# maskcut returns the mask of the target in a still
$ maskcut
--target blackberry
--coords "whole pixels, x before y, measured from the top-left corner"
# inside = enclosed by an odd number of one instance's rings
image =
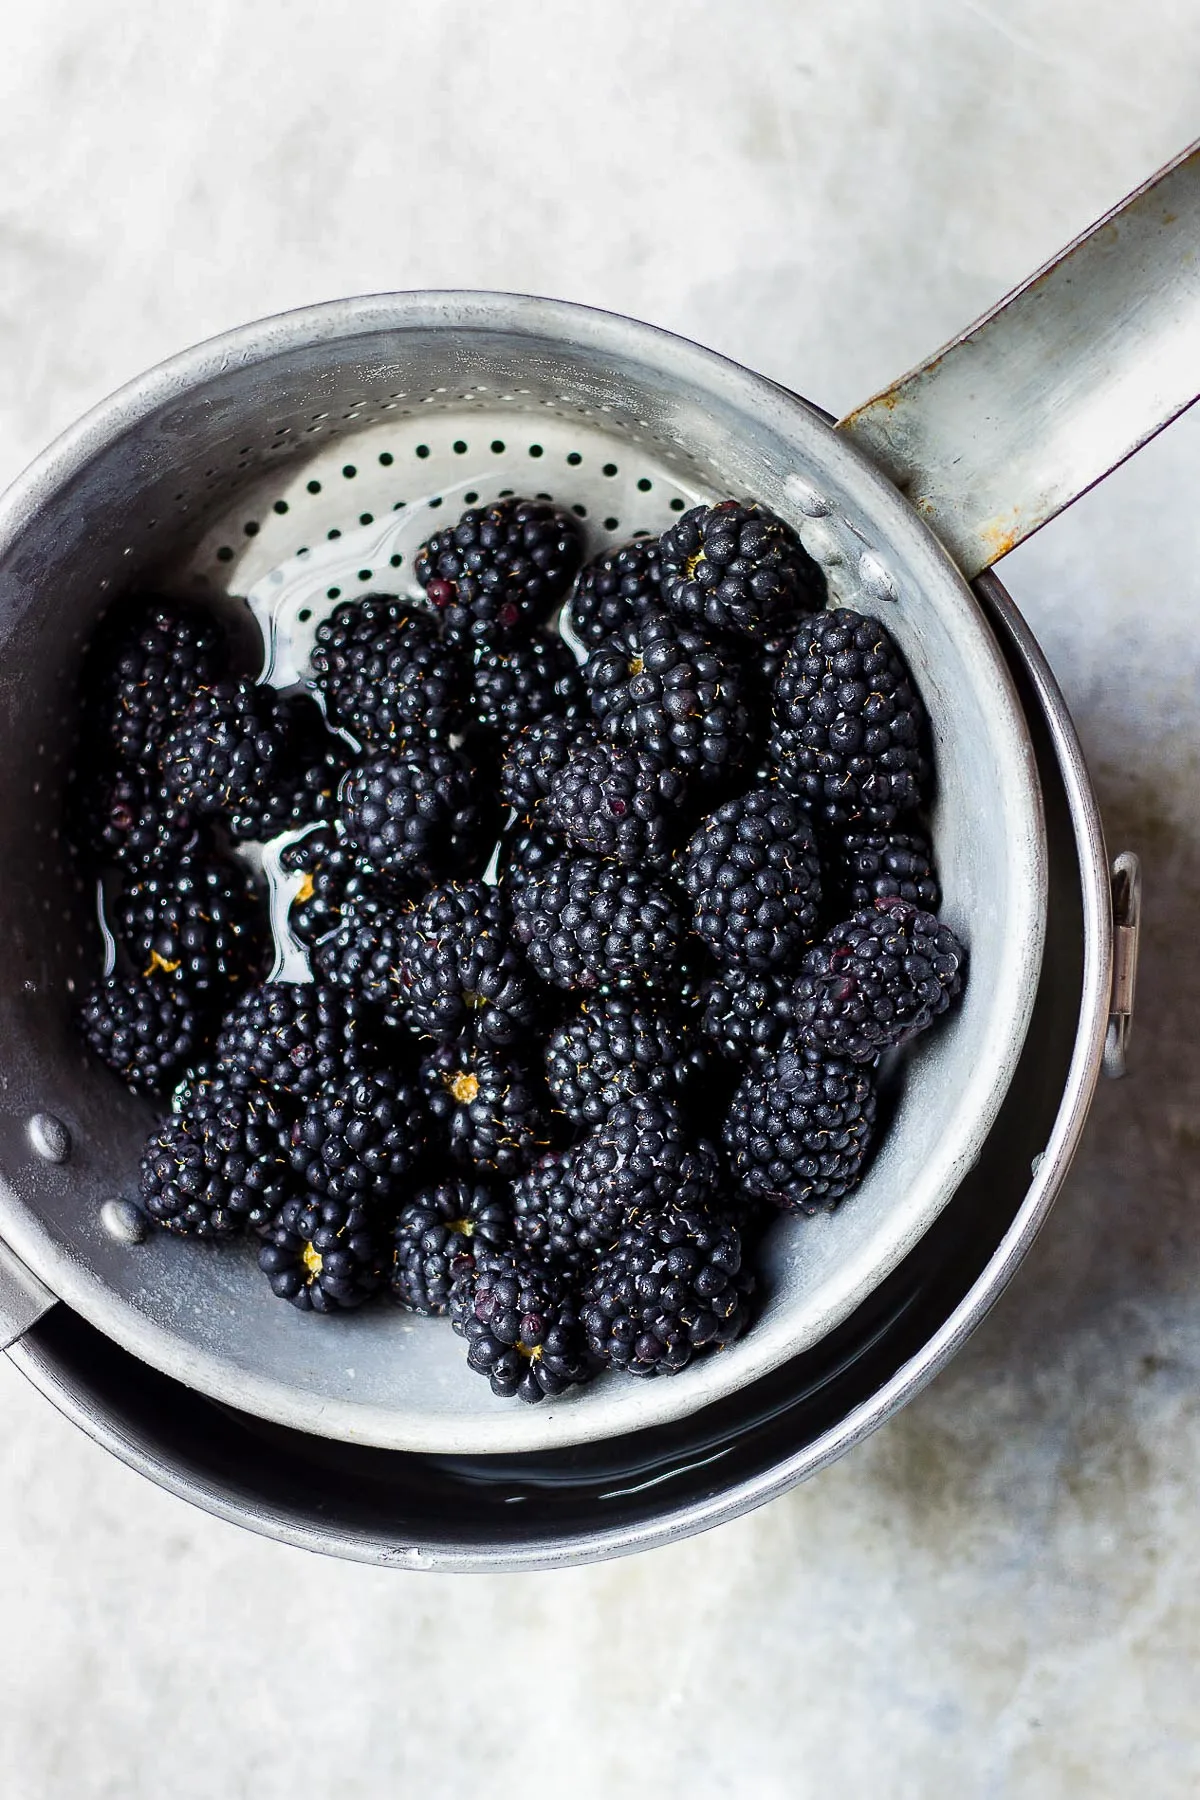
[[[160,747],[160,764],[165,790],[198,814],[224,813],[239,836],[257,835],[258,818],[271,807],[276,777],[286,763],[291,712],[272,689],[243,680],[201,688],[174,724]]]
[[[357,1308],[383,1285],[386,1253],[386,1235],[368,1207],[312,1193],[287,1200],[268,1228],[257,1260],[274,1293],[301,1310],[325,1313]]]
[[[849,832],[831,844],[830,853],[844,916],[871,906],[876,899],[896,897],[931,912],[939,906],[940,896],[929,840],[920,832],[911,829],[905,832]]]
[[[589,1349],[602,1364],[641,1376],[677,1374],[703,1350],[728,1346],[747,1327],[750,1283],[741,1273],[742,1246],[737,1228],[700,1209],[669,1208],[643,1215],[625,1227],[614,1247],[598,1261],[582,1293],[581,1312]]]
[[[786,1000],[787,1014],[802,1045],[825,1055],[869,1062],[885,1049],[910,1041],[950,1006],[961,990],[966,951],[952,930],[935,916],[896,898],[882,899],[836,927],[803,957],[799,974]]]
[[[566,763],[573,747],[580,735],[579,728],[566,720],[551,716],[523,727],[505,747],[500,769],[500,797],[521,815],[532,816],[547,796],[553,777]]]
[[[497,878],[499,886],[510,902],[516,890],[547,870],[551,863],[558,861],[566,854],[566,846],[560,838],[537,825],[512,830],[505,834],[498,847],[497,862]]]
[[[714,506],[699,505],[681,516],[660,540],[662,592],[670,609],[702,627],[719,632],[734,631],[760,639],[794,623],[797,616],[825,606],[824,576],[791,527],[759,504],[726,501]]]
[[[413,1092],[391,1072],[358,1073],[313,1095],[291,1136],[291,1166],[309,1189],[338,1201],[356,1204],[385,1203],[393,1199],[398,1181],[415,1165],[421,1146],[420,1110]]]
[[[477,722],[508,737],[545,716],[558,716],[578,725],[584,713],[582,680],[575,659],[560,639],[542,633],[528,641],[505,649],[476,648],[472,672],[472,708]]]
[[[847,1062],[814,1057],[789,1042],[745,1075],[735,1092],[723,1129],[723,1139],[733,1177],[746,1195],[771,1202],[784,1211],[811,1214],[830,1207],[858,1186],[872,1141],[877,1100],[870,1070]]]
[[[673,1102],[654,1095],[642,1095],[614,1106],[605,1119],[576,1146],[572,1175],[570,1211],[585,1245],[603,1248],[612,1244],[631,1214],[671,1206],[687,1209],[702,1205],[715,1193],[720,1171],[715,1147],[703,1139],[692,1143],[682,1112]]]
[[[290,1122],[269,1090],[241,1094],[218,1079],[204,1079],[190,1085],[185,1109],[173,1112],[150,1134],[140,1166],[141,1206],[160,1226],[175,1233],[202,1238],[226,1238],[247,1228],[263,1228],[287,1199],[292,1184],[288,1172],[287,1141]]]
[[[581,741],[574,746],[564,766],[552,777],[547,802],[548,819],[576,846],[597,856],[615,859],[623,863],[661,869],[670,862],[680,809],[685,799],[686,785],[680,773],[651,752]]]
[[[482,1251],[454,1285],[450,1307],[454,1330],[468,1342],[468,1366],[487,1377],[497,1397],[517,1397],[531,1403],[559,1395],[571,1385],[586,1380],[590,1372],[570,1284],[558,1273],[514,1251]]]
[[[145,975],[160,974],[208,1006],[232,996],[238,987],[262,974],[268,946],[263,913],[254,883],[244,866],[230,862],[188,860],[171,873],[152,872],[124,889],[114,905],[118,932],[136,967]]]
[[[316,975],[349,998],[358,998],[381,1008],[386,1025],[399,1026],[405,1022],[402,1006],[402,926],[391,904],[383,900],[361,897],[345,904],[336,927],[313,947],[311,959]]]
[[[497,890],[476,882],[447,884],[433,889],[401,920],[396,1010],[414,1030],[442,1042],[466,1036],[482,1044],[509,1045],[534,1021],[535,1004],[525,961],[511,939],[507,905]]]
[[[694,908],[693,928],[721,962],[737,963],[757,971],[786,966],[817,931],[822,893],[821,866],[812,827],[798,802],[772,783],[724,804],[702,821],[681,857],[685,886]]]
[[[561,858],[512,890],[513,930],[540,978],[559,987],[588,989],[663,984],[678,954],[682,923],[673,899],[665,889],[638,871],[592,858]]]
[[[570,598],[568,609],[569,624],[580,642],[589,650],[636,621],[649,607],[662,608],[659,541],[645,535],[601,554],[582,571]]]
[[[342,822],[348,843],[380,876],[401,878],[414,873],[428,880],[459,872],[478,853],[481,825],[472,768],[458,752],[434,743],[411,742],[399,753],[384,753],[360,764],[346,781],[342,797]]]
[[[546,1042],[545,1063],[549,1088],[559,1107],[573,1123],[599,1124],[617,1103],[651,1093],[677,1098],[696,1064],[685,1045],[682,1029],[675,1019],[646,1007],[629,994],[618,994],[584,1003],[577,1015],[557,1027]]]
[[[367,750],[379,750],[421,734],[443,735],[455,728],[461,714],[464,672],[460,657],[440,641],[436,622],[428,613],[393,596],[371,594],[342,604],[318,627],[312,658],[313,684],[323,697],[331,724],[347,729]]]
[[[752,753],[751,722],[739,660],[733,652],[711,645],[696,631],[663,611],[647,609],[637,621],[593,649],[583,670],[598,728],[608,738],[655,753],[670,765],[701,780],[717,779]]]
[[[799,796],[817,819],[837,828],[857,823],[867,831],[888,830],[899,816],[920,805],[927,769],[921,746],[926,727],[923,707],[893,640],[879,620],[843,608],[817,615],[802,627],[786,656],[776,685],[770,751],[783,784]]]
[[[419,550],[414,571],[432,606],[440,613],[444,635],[450,643],[467,642],[496,648],[530,633],[536,623],[545,618],[566,592],[581,561],[581,538],[575,518],[548,503],[514,497],[464,512],[455,525],[431,537]]]
[[[175,602],[147,597],[131,599],[106,616],[89,651],[84,676],[84,711],[91,753],[105,760],[114,753],[122,771],[152,765],[158,746],[199,689],[219,679],[226,661],[221,630],[214,619]]]
[[[113,775],[104,770],[73,781],[71,803],[74,813],[72,831],[77,843],[94,853],[131,870],[142,871],[175,863],[201,849],[200,827],[191,813],[162,790],[156,774],[140,768],[130,768]]]
[[[199,1035],[197,1019],[187,993],[158,974],[126,978],[108,977],[92,988],[80,1007],[80,1025],[88,1046],[135,1091],[156,1093],[167,1090],[194,1054]]]
[[[756,1059],[776,1046],[784,1034],[785,1024],[781,1010],[789,985],[788,977],[770,972],[756,973],[733,964],[700,983],[697,999],[700,1032],[721,1056],[739,1061],[748,1058]]]
[[[542,1108],[532,1081],[518,1065],[493,1051],[460,1044],[442,1047],[421,1062],[418,1079],[435,1126],[442,1131],[456,1160],[506,1177],[520,1173],[548,1146],[549,1136]]]
[[[367,882],[360,860],[332,824],[324,824],[282,849],[279,859],[281,869],[287,873],[302,873],[303,879],[289,905],[288,927],[302,944],[310,946],[337,928],[348,905],[365,894]]]
[[[365,1067],[369,1052],[358,1006],[354,1000],[318,983],[267,982],[250,988],[225,1017],[214,1047],[214,1057],[231,1086],[245,1090],[262,1084],[305,1098]]]
[[[571,1214],[573,1151],[548,1152],[512,1185],[512,1229],[520,1249],[533,1261],[546,1264],[567,1274],[580,1274],[590,1261],[590,1253],[580,1240],[580,1229]]]
[[[485,1186],[464,1180],[452,1179],[420,1189],[402,1212],[394,1232],[390,1280],[393,1299],[410,1311],[429,1317],[447,1313],[453,1282],[468,1271],[479,1248],[497,1249],[509,1244],[513,1226],[507,1206]]]

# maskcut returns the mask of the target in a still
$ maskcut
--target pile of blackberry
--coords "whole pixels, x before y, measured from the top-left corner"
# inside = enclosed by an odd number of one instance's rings
[[[385,1297],[416,1315],[446,1317],[496,1395],[540,1402],[613,1368],[644,1377],[671,1375],[736,1339],[753,1318],[755,1245],[773,1216],[826,1211],[854,1191],[872,1155],[881,1059],[931,1025],[960,993],[965,952],[935,912],[939,891],[924,811],[931,799],[927,719],[898,648],[879,619],[827,606],[823,576],[790,526],[753,501],[694,506],[663,534],[604,549],[587,567],[578,519],[549,500],[511,496],[467,512],[420,548],[413,591],[342,601],[317,628],[308,692],[281,694],[250,679],[214,618],[160,597],[129,598],[102,627],[87,662],[71,832],[113,923],[114,962],[79,1009],[91,1050],[161,1109],[140,1165],[141,1204],[163,1230],[216,1243],[249,1237],[270,1290],[304,1313],[342,1312]],[[273,840],[274,908],[241,846]],[[282,947],[307,958],[310,980],[273,979]]]

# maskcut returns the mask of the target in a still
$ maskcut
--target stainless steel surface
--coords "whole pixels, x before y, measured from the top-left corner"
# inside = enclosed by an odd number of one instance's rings
[[[1053,517],[1191,405],[1200,393],[1200,148],[1192,147],[1096,223],[980,320],[916,369],[842,419],[838,427],[895,480],[970,578],[979,573]]]
[[[955,1352],[1010,1280],[1050,1209],[1079,1140],[1097,1079],[1108,1010],[1112,966],[1108,863],[1095,801],[1069,715],[1037,645],[994,577],[977,584],[1022,679],[1025,704],[1048,798],[1051,932],[1032,1029],[1006,1104],[962,1190],[912,1256],[837,1333],[757,1386],[665,1431],[532,1457],[431,1458],[342,1447],[238,1419],[130,1360],[62,1313],[14,1348],[14,1361],[48,1398],[115,1454],[171,1491],[230,1521],[307,1549],[406,1569],[532,1569],[596,1560],[673,1541],[748,1511],[834,1460],[913,1397]]]
[[[1114,961],[1111,1009],[1104,1054],[1103,1070],[1106,1076],[1117,1079],[1127,1074],[1127,1057],[1136,997],[1136,983],[1142,912],[1142,880],[1139,858],[1131,852],[1122,852],[1114,860],[1112,870],[1114,932]]]
[[[5,1350],[34,1325],[55,1303],[55,1297],[0,1240],[0,1350]]]
[[[29,1141],[36,1153],[46,1161],[53,1163],[63,1163],[68,1159],[70,1152],[70,1135],[62,1121],[47,1113],[39,1112],[31,1116],[28,1126]]]
[[[661,1426],[743,1388],[834,1329],[923,1236],[974,1163],[1013,1077],[1036,991],[1046,913],[1045,847],[1035,761],[1011,679],[988,626],[949,558],[889,483],[802,401],[709,353],[648,327],[564,304],[503,296],[419,294],[340,302],[247,327],[178,357],[112,398],[46,454],[0,504],[0,734],[10,778],[0,817],[0,854],[32,861],[37,879],[0,890],[0,926],[12,948],[12,979],[0,997],[9,1093],[0,1121],[0,1231],[45,1283],[126,1349],[207,1394],[290,1427],[362,1443],[450,1452],[537,1450]],[[484,447],[502,439],[543,491],[568,490],[567,442],[590,464],[645,465],[665,490],[754,492],[797,522],[841,602],[883,609],[931,708],[939,786],[934,818],[947,917],[970,944],[971,976],[962,1005],[913,1049],[892,1127],[855,1202],[816,1222],[781,1220],[771,1235],[763,1315],[745,1340],[667,1383],[604,1380],[559,1402],[528,1409],[497,1405],[443,1327],[389,1311],[312,1323],[274,1300],[246,1254],[209,1254],[159,1233],[132,1250],[109,1235],[101,1210],[130,1180],[150,1110],[81,1056],[70,1025],[67,981],[88,979],[95,929],[86,893],[63,920],[70,879],[55,832],[80,645],[104,600],[138,581],[197,583],[220,605],[218,550],[244,539],[288,492],[297,528],[314,465],[353,468],[353,508],[417,502],[436,463],[472,474],[473,452],[456,461],[456,440]],[[33,1157],[19,1120],[51,1104],[76,1144],[70,1163],[57,1168]]]

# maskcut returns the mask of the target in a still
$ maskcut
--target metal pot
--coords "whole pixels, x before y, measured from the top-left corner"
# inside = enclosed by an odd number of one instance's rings
[[[148,1246],[129,1254],[139,1223],[113,1196],[145,1121],[88,1084],[58,1008],[46,1006],[79,950],[78,908],[61,943],[51,942],[43,914],[63,909],[49,814],[25,803],[0,821],[12,857],[28,850],[31,826],[39,876],[8,921],[25,980],[5,995],[9,1100],[0,1128],[0,1320],[16,1361],[92,1430],[170,1485],[277,1534],[315,1542],[312,1523],[269,1498],[303,1466],[323,1547],[390,1560],[523,1563],[599,1555],[713,1522],[810,1471],[892,1411],[955,1346],[1008,1278],[1060,1183],[1083,1120],[1106,1035],[1113,1072],[1122,1064],[1136,949],[1137,868],[1119,858],[1115,1007],[1112,920],[1099,822],[1069,722],[1037,651],[994,580],[974,603],[919,515],[932,518],[966,574],[976,574],[1187,404],[1200,386],[1200,371],[1171,353],[1196,287],[1178,244],[1197,224],[1194,155],[1166,172],[940,357],[830,432],[805,403],[674,338],[578,309],[501,297],[421,296],[344,303],[248,328],[173,361],[102,406],[17,483],[0,510],[0,591],[17,785],[36,797],[54,787],[53,737],[27,728],[64,712],[75,645],[107,593],[156,561],[145,534],[202,542],[191,524],[233,494],[248,508],[274,462],[306,459],[297,437],[325,424],[349,366],[366,390],[331,429],[362,435],[365,407],[416,361],[483,383],[511,372],[512,338],[520,339],[527,384],[486,394],[517,414],[580,408],[680,467],[679,486],[704,492],[712,463],[718,486],[755,490],[803,522],[848,600],[866,597],[887,614],[949,734],[940,747],[951,913],[957,900],[971,937],[977,1010],[914,1075],[917,1110],[937,1131],[898,1142],[899,1167],[933,1156],[938,1179],[902,1181],[899,1230],[865,1206],[857,1256],[780,1259],[801,1272],[766,1360],[698,1381],[654,1408],[519,1440],[477,1431],[421,1440],[340,1420],[337,1427],[261,1389],[253,1339],[240,1383],[201,1369],[179,1318],[179,1273],[147,1277]],[[801,1392],[808,1405],[817,1368],[823,1425],[800,1455],[737,1472],[736,1447]],[[514,1535],[472,1518],[473,1500],[518,1480],[529,1490],[501,1496],[509,1508],[553,1487],[559,1528]],[[1018,452],[1057,418],[1066,391],[1093,427],[1057,483]],[[899,1325],[880,1324],[896,1285],[919,1274],[929,1301],[916,1349],[911,1299]],[[429,1484],[429,1522],[395,1526],[395,1495]],[[1141,338],[1116,384],[1111,361],[1137,293]],[[865,1393],[853,1385],[885,1342],[908,1357]],[[1001,1233],[989,1247],[967,1198],[986,1179]],[[974,1045],[985,1078],[954,1091],[952,1064]],[[1070,955],[1040,956],[1045,931],[1082,953],[1082,986],[1072,984]],[[949,461],[945,420],[988,424]],[[705,1501],[687,1493],[688,1470],[720,1466]],[[851,441],[886,465],[916,506],[904,504]],[[1095,319],[1115,306],[1105,358],[1093,356]],[[1034,1006],[1058,1022],[1059,1062],[1048,1029],[1025,1032]],[[951,1272],[976,1265],[972,1287],[945,1304]],[[1027,1194],[1014,1145],[1043,1158]],[[577,1527],[560,1505],[564,1487],[581,1500]],[[978,821],[998,793],[1004,805],[992,829]],[[449,411],[434,378],[420,403]],[[987,754],[955,761],[976,732]],[[871,1353],[845,1349],[871,1323]],[[1005,444],[1008,462],[990,463],[988,436]],[[203,1438],[188,1447],[165,1413]],[[958,715],[946,678],[966,682]],[[240,1463],[218,1439],[240,1432]],[[606,1486],[588,1489],[590,1458]]]

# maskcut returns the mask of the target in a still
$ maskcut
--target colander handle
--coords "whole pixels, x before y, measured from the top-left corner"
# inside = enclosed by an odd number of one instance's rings
[[[1091,227],[983,317],[916,369],[839,421],[838,427],[892,477],[942,540],[968,579],[983,571],[1094,485],[1200,397],[1200,140]]]
[[[56,1302],[56,1298],[0,1239],[0,1351],[5,1350],[33,1326]]]

